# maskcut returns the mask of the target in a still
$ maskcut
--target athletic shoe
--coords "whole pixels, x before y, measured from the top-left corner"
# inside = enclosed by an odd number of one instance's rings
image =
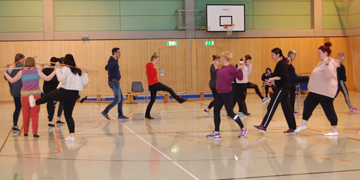
[[[351,110],[351,112],[354,112],[358,110],[358,109],[353,107]]]
[[[299,132],[308,128],[307,127],[306,125],[304,126],[299,126],[294,132],[298,133]]]
[[[241,138],[245,138],[247,134],[249,131],[246,127],[242,129],[241,129],[240,133],[238,137]]]
[[[266,133],[266,129],[263,125],[259,125],[259,126],[254,125],[255,129],[256,129],[261,132]]]
[[[12,131],[14,132],[12,133],[19,133],[20,131],[17,127],[13,127]]]
[[[203,112],[208,116],[211,117],[211,116],[208,110],[206,109],[205,108]]]
[[[65,142],[66,141],[74,142],[75,141],[75,137],[68,136],[65,138]]]
[[[32,136],[35,138],[39,138],[40,136],[36,134]]]
[[[121,119],[129,119],[129,117],[124,116],[123,114],[122,116],[118,116],[118,120]]]
[[[87,98],[87,96],[83,97],[85,98],[81,98],[80,103],[83,103]]]
[[[29,101],[30,107],[34,107],[36,104],[35,105],[35,100],[33,95],[30,95],[29,97]]]
[[[53,103],[55,107],[58,103],[58,101],[55,101]]]
[[[324,136],[338,136],[338,132],[332,132],[324,134]]]
[[[59,120],[57,120],[56,123],[59,124],[63,124],[65,123]]]
[[[270,101],[270,98],[265,97],[262,101],[263,104],[268,103],[266,102]]]
[[[149,116],[145,116],[145,118],[150,119],[155,119],[153,117]]]
[[[179,102],[182,103],[183,103],[187,101],[189,99],[185,98],[181,98],[183,99]]]
[[[56,126],[51,122],[50,123],[49,121],[48,126],[52,127]]]
[[[296,135],[297,134],[293,129],[289,129],[286,131],[284,131],[284,134],[289,135]]]
[[[212,133],[206,136],[206,137],[211,138],[221,138],[221,134],[218,132],[213,131]]]
[[[108,114],[103,111],[102,113],[101,111],[101,115],[107,119],[108,120],[110,120],[109,116],[108,115]]]
[[[294,110],[294,115],[299,115],[299,113],[295,111]]]
[[[244,113],[244,115],[248,116],[249,115],[252,113]]]
[[[242,112],[238,112],[238,114],[237,115],[241,117],[246,118],[247,116]]]
[[[29,134],[24,134],[25,137],[29,136],[27,135]]]

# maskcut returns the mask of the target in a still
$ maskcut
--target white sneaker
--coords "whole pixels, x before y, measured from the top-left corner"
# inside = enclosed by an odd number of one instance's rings
[[[325,136],[338,136],[338,132],[330,132],[325,134],[323,135]]]
[[[262,101],[263,104],[268,103],[266,102],[270,101],[270,98],[266,98],[266,96]]]
[[[307,126],[299,126],[294,132],[298,133],[299,132],[303,130],[307,129]]]
[[[204,109],[203,111],[207,116],[211,117],[211,116],[208,110]]]
[[[29,101],[30,107],[34,107],[35,105],[35,100],[33,95],[30,95],[29,97]]]
[[[75,137],[67,136],[65,139],[65,141],[74,142],[75,142]]]

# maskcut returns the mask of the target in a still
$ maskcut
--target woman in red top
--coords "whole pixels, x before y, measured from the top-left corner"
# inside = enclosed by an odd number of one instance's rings
[[[179,103],[183,103],[188,99],[181,98],[175,94],[175,92],[169,87],[165,85],[158,81],[157,75],[156,64],[158,64],[159,60],[159,56],[155,53],[151,56],[151,62],[148,62],[146,65],[146,72],[148,80],[149,89],[151,94],[151,99],[147,107],[146,113],[145,114],[145,118],[151,119],[155,119],[154,118],[150,116],[150,112],[153,105],[155,101],[157,91],[161,90],[164,91],[169,92],[173,98],[175,98]]]

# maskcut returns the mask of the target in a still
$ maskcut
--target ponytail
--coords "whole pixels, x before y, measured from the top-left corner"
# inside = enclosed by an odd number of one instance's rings
[[[151,57],[151,61],[149,62],[152,62],[154,58],[155,59],[159,57],[155,51],[154,53]]]
[[[288,68],[289,64],[287,62],[287,58],[285,58],[283,54],[281,49],[277,47],[273,49],[272,48],[271,52],[277,55],[279,54],[279,55],[282,59],[280,60],[284,61],[287,65]]]

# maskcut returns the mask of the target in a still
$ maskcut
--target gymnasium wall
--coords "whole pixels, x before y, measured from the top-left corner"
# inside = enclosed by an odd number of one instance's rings
[[[167,46],[167,39],[159,40],[101,40],[79,41],[18,41],[0,42],[0,65],[5,65],[14,61],[14,57],[17,52],[22,53],[26,56],[37,56],[36,61],[44,63],[49,61],[52,56],[61,57],[68,53],[73,54],[78,67],[89,68],[99,72],[89,74],[90,83],[84,88],[84,92],[112,93],[107,83],[107,73],[104,68],[108,59],[111,55],[111,49],[118,46],[121,50],[121,57],[119,63],[122,77],[121,82],[121,87],[124,93],[131,91],[131,83],[134,81],[142,81],[145,89],[147,89],[147,80],[145,70],[145,64],[150,60],[150,56],[155,52],[159,54],[160,58],[160,65],[157,67],[159,80],[163,83],[171,87],[177,92],[187,91],[187,92],[204,90],[209,92],[208,82],[210,78],[209,68],[212,61],[211,55],[215,54],[219,54],[223,51],[228,50],[233,53],[234,57],[232,61],[234,64],[242,57],[247,54],[251,55],[253,59],[253,69],[248,81],[258,84],[260,88],[262,83],[261,76],[267,67],[274,68],[275,62],[271,59],[270,54],[271,49],[275,47],[281,47],[285,55],[289,50],[294,49],[298,52],[297,58],[293,63],[297,73],[311,72],[316,65],[320,62],[317,49],[321,45],[328,41],[333,42],[333,52],[332,56],[336,58],[337,52],[344,52],[347,56],[345,63],[348,78],[347,85],[349,89],[355,89],[354,79],[352,65],[357,65],[358,61],[352,62],[351,57],[356,60],[360,58],[358,51],[351,52],[350,41],[355,49],[360,49],[360,37],[336,37],[326,38],[315,37],[311,38],[254,38],[232,39],[210,39],[215,41],[215,46],[205,46],[203,41],[208,39],[173,39],[179,43],[174,47]],[[0,80],[0,101],[8,100],[12,99],[9,92],[9,87],[6,80]],[[164,70],[164,76],[159,76],[159,70]],[[354,77],[359,77],[356,71]],[[356,87],[360,86],[359,82]]]

